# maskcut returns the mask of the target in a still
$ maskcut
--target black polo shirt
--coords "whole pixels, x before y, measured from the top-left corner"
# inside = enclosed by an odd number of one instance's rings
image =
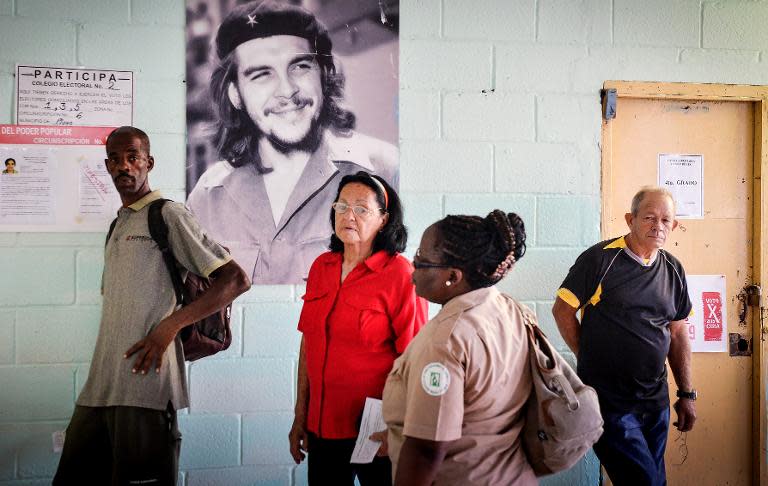
[[[659,251],[654,261],[644,265],[630,255],[623,236],[602,242],[589,248],[578,257],[557,293],[559,297],[582,312],[577,372],[583,381],[597,390],[603,411],[634,412],[657,411],[669,406],[666,366],[665,362],[670,346],[669,322],[685,319],[692,309],[683,268],[680,262],[664,250]]]

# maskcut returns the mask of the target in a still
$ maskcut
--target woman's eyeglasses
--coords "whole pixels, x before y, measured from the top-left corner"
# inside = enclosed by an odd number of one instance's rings
[[[417,249],[414,257],[413,262],[414,269],[439,268],[449,268],[450,265],[438,263],[433,263],[429,262],[421,261],[422,256],[421,255],[421,248]]]
[[[363,217],[368,217],[376,211],[363,206],[359,205],[349,205],[345,203],[339,202],[332,203],[332,207],[337,214],[344,214],[351,209],[355,215]],[[377,208],[379,212],[382,209]]]

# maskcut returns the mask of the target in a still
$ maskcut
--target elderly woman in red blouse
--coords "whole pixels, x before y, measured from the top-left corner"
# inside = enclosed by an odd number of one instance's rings
[[[304,458],[304,452],[308,452],[309,485],[353,485],[356,475],[362,486],[392,485],[391,464],[386,456],[376,458],[372,464],[349,464],[366,397],[381,398],[385,381],[394,361],[404,350],[427,318],[427,302],[416,296],[411,278],[412,264],[399,253],[405,249],[407,237],[400,200],[394,190],[382,179],[362,171],[343,177],[331,213],[331,222],[335,231],[331,238],[330,251],[319,256],[311,267],[298,328],[303,334],[300,350],[295,418],[289,437],[291,454],[298,465]]]

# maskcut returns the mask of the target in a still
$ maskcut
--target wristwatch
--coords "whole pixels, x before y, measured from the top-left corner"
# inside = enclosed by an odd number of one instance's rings
[[[694,401],[697,399],[697,392],[694,388],[692,390],[688,392],[677,390],[676,394],[677,398],[681,398],[688,399]]]

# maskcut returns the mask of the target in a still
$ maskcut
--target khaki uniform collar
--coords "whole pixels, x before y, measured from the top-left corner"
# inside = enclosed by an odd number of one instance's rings
[[[127,207],[128,208],[136,212],[140,210],[152,202],[159,199],[163,197],[159,190],[155,190],[147,194],[137,201]]]
[[[441,320],[465,311],[499,295],[499,291],[493,286],[490,287],[477,289],[455,297],[446,303],[435,318]]]

